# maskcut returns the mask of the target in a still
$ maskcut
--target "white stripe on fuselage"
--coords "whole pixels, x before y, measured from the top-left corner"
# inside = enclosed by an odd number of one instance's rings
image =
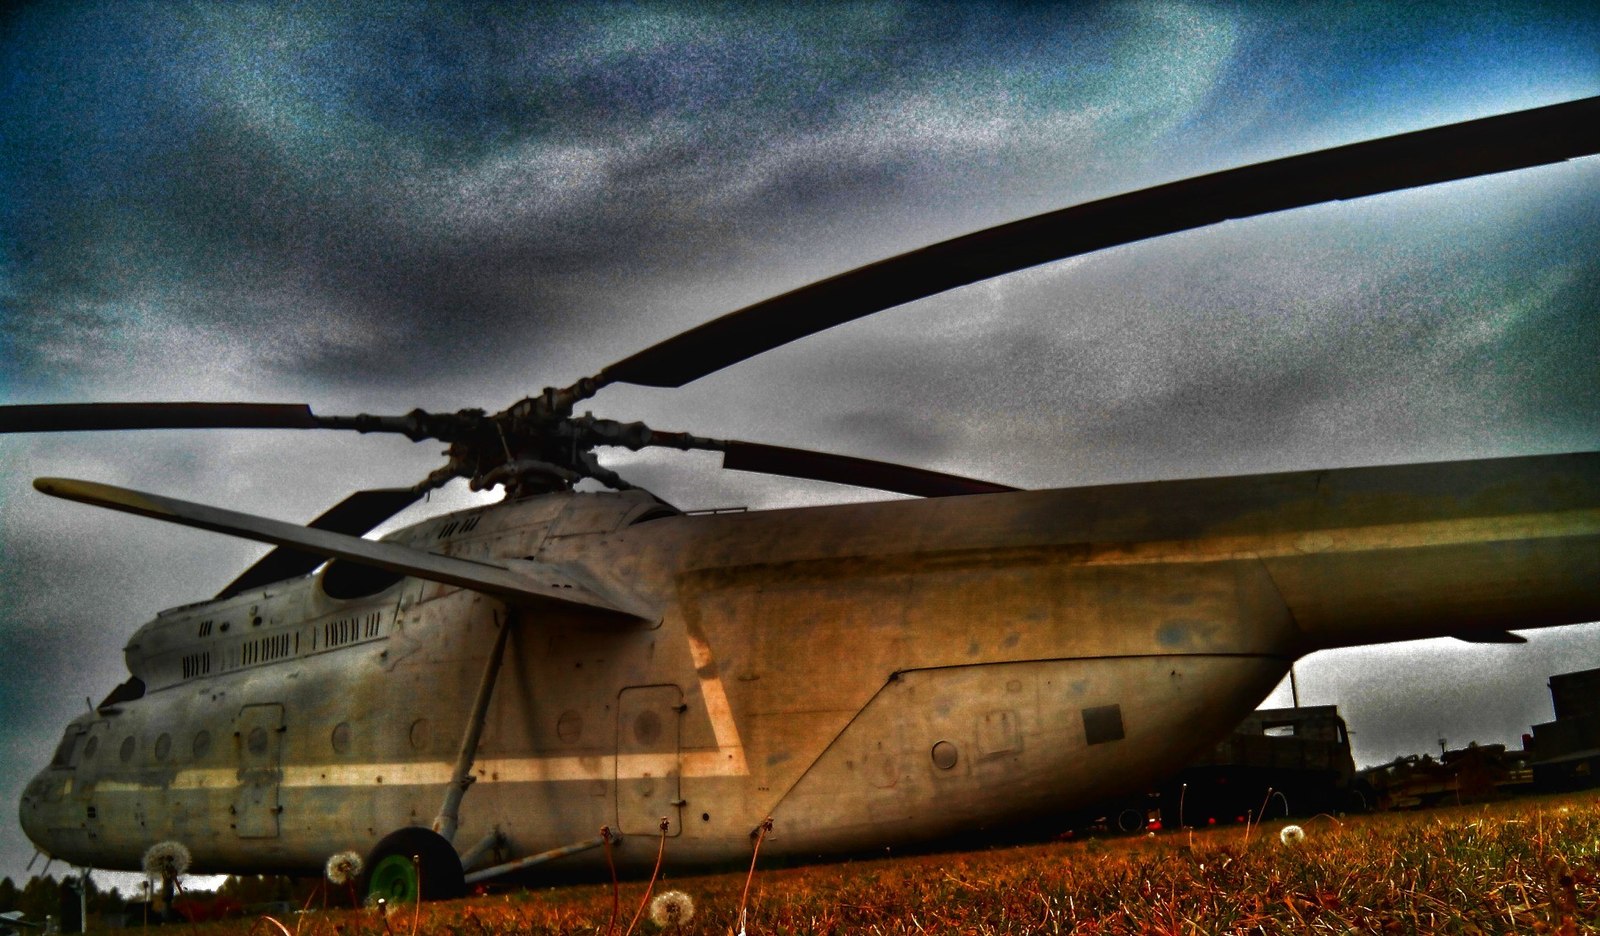
[[[472,770],[479,783],[532,783],[660,777],[680,773],[686,777],[740,776],[747,773],[741,748],[688,752],[681,753],[616,755],[479,759]],[[450,781],[454,765],[441,761],[346,764],[292,764],[283,766],[279,785],[288,788],[395,786],[440,786]],[[167,783],[102,780],[95,784],[96,793],[146,792],[165,788],[178,791],[232,789],[240,784],[239,769],[229,768],[192,768],[181,770]]]
[[[1203,534],[1190,539],[1090,543],[1088,553],[1069,562],[1076,565],[1127,565],[1260,559],[1323,553],[1377,552],[1438,546],[1593,536],[1600,532],[1600,509],[1574,510],[1502,517],[1496,516],[1259,533]]]

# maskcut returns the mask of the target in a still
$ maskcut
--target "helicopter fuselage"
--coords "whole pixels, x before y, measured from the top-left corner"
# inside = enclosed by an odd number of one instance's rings
[[[775,818],[761,854],[798,857],[873,851],[1049,818],[1161,778],[1226,731],[1276,685],[1296,658],[1322,648],[1583,622],[1600,618],[1600,453],[1585,454],[1148,483],[754,512],[681,516],[641,493],[543,495],[436,517],[384,539],[469,560],[534,559],[577,567],[655,609],[652,622],[632,625],[571,608],[519,608],[469,590],[332,563],[315,573],[227,599],[171,609],[137,631],[125,651],[134,683],[70,725],[55,760],[29,784],[20,806],[24,830],[46,853],[82,866],[135,870],[149,845],[175,839],[191,849],[195,871],[316,873],[333,852],[367,849],[391,831],[436,820],[501,628],[510,630],[461,805],[457,851],[488,841],[506,858],[591,840],[603,826],[620,833],[619,865],[648,869],[667,818],[666,860],[681,868],[749,859],[753,828]],[[564,866],[604,867],[600,850],[561,859]]]

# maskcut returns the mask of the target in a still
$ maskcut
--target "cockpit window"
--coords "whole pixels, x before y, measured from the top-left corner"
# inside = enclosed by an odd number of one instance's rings
[[[85,728],[73,727],[68,729],[57,749],[51,763],[52,767],[64,768],[73,766],[76,762],[79,745],[86,732]]]

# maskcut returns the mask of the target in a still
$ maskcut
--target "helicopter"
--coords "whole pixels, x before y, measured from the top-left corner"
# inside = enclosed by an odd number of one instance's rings
[[[1513,631],[1600,618],[1600,452],[1030,490],[867,459],[668,431],[578,413],[578,406],[614,383],[673,388],[805,336],[927,296],[1055,260],[1239,218],[1567,160],[1600,153],[1600,98],[1590,98],[1280,158],[1110,197],[957,237],[758,302],[501,410],[328,417],[299,404],[178,402],[22,405],[0,408],[0,432],[215,428],[355,431],[445,442],[447,462],[413,487],[359,491],[304,525],[87,481],[38,478],[39,492],[275,546],[211,599],[165,610],[134,632],[125,649],[129,678],[67,726],[54,756],[24,790],[22,828],[43,852],[78,865],[133,870],[156,842],[181,842],[198,872],[319,874],[332,854],[362,853],[368,890],[394,898],[440,898],[550,862],[579,873],[645,869],[668,844],[677,867],[713,867],[762,855],[803,859],[941,842],[977,830],[1037,823],[1170,774],[1254,708],[1299,658],[1316,650],[1442,636],[1515,643]],[[877,488],[912,499],[749,512],[683,512],[605,466],[597,448],[720,451],[725,468]],[[454,479],[506,497],[367,538],[374,528]]]

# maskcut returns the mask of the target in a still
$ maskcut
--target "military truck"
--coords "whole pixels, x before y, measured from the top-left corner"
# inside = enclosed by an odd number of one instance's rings
[[[1168,827],[1209,825],[1288,815],[1304,816],[1369,808],[1370,796],[1355,785],[1356,774],[1347,728],[1335,705],[1264,709],[1252,712],[1220,743],[1194,760],[1161,788],[1161,820]]]
[[[1600,782],[1600,668],[1551,676],[1549,683],[1555,715],[1555,721],[1533,726],[1532,767],[1535,786],[1543,790],[1565,790],[1591,787]]]

